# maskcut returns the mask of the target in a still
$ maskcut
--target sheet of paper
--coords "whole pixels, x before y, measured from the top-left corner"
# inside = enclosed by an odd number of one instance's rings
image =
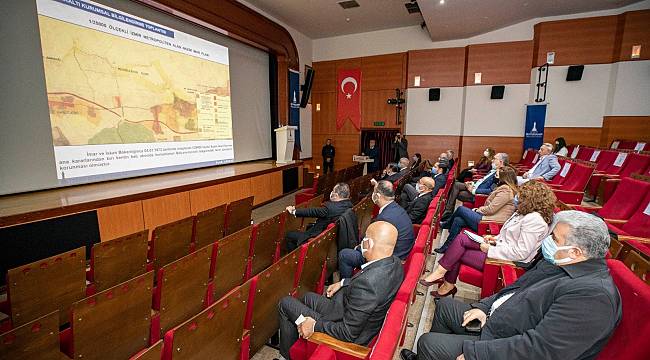
[[[567,163],[569,162],[565,163],[561,171],[560,176],[562,177],[566,177],[567,174],[571,167],[571,163]]]
[[[297,325],[299,325],[307,319],[301,314],[300,315],[296,320],[295,323]]]
[[[579,151],[580,146],[579,145],[575,147],[572,152],[570,156],[571,158],[575,159]]]
[[[613,149],[617,149],[620,143],[619,141],[615,141],[611,144],[611,148]]]
[[[650,203],[649,201],[643,213],[646,215],[650,216]]]
[[[482,237],[478,235],[472,233],[466,230],[462,231],[472,240],[480,244],[485,242],[485,239]]]
[[[592,162],[596,161],[600,153],[600,150],[594,150],[594,151],[590,159],[591,163]]]
[[[645,142],[638,142],[635,147],[634,150],[638,152],[638,151],[642,151],[644,148],[646,144]]]
[[[626,153],[622,152],[624,153],[619,153],[619,154],[613,164],[613,165],[617,167],[621,167],[627,157],[628,153]]]

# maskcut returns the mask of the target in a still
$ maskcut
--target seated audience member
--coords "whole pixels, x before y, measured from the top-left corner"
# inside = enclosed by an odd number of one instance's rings
[[[422,158],[420,153],[415,153],[412,159],[412,164],[411,162],[410,168],[411,170],[415,170],[419,167],[422,162]]]
[[[453,168],[455,161],[455,152],[452,150],[450,149],[446,151],[446,152],[449,163],[448,168],[451,169]]]
[[[394,192],[392,183],[388,181],[379,181],[375,186],[372,196],[373,202],[380,208],[379,212],[374,221],[385,221],[391,224],[397,228],[398,234],[397,240],[394,251],[394,255],[403,260],[407,258],[414,244],[415,239],[411,221],[405,210],[394,201]],[[338,261],[341,278],[350,278],[354,269],[359,267],[367,261],[363,256],[361,247],[359,245],[354,249],[344,249],[339,252]]]
[[[447,152],[442,152],[444,153],[441,153],[438,159],[438,163],[439,162],[441,166],[444,166],[448,170],[452,169],[451,168],[450,164],[454,162],[450,162]]]
[[[446,170],[445,168],[440,167],[438,163],[435,163],[431,171],[432,171],[433,175],[428,177],[427,175],[420,177],[414,178],[416,185],[422,178],[427,177],[432,178],[434,182],[434,187],[432,190],[432,197],[434,197],[438,194],[439,190],[445,186],[447,176],[445,176]],[[404,185],[402,192],[400,195],[401,206],[406,208],[410,202],[416,198],[420,194],[417,190],[415,185],[409,183]]]
[[[497,170],[505,166],[509,165],[509,156],[505,153],[497,153],[492,161],[491,170],[483,177],[475,182],[469,181],[464,183],[460,182],[455,182],[450,192],[442,218],[445,222],[451,216],[454,210],[456,200],[465,201],[474,201],[474,195],[477,194],[489,195],[494,188],[494,178]]]
[[[417,355],[409,350],[402,350],[401,357],[406,360],[425,359],[453,360],[488,359],[522,360],[527,359],[560,359],[564,360],[595,359],[607,343],[620,321],[622,312],[620,296],[608,270],[605,259],[610,240],[607,227],[602,220],[590,214],[577,211],[562,211],[557,214],[552,235],[545,238],[542,247],[545,260],[540,261],[514,283],[491,296],[471,304],[448,298],[440,300],[437,304],[430,332],[420,337],[417,346]],[[480,332],[468,332],[465,326],[473,321],[479,321]]]
[[[401,177],[401,173],[399,171],[397,164],[393,163],[389,163],[382,173],[382,175],[379,179],[379,181],[385,180],[390,182],[392,183],[396,181]],[[374,179],[371,179],[371,184],[376,185],[378,181],[378,180]]]
[[[439,266],[420,283],[427,286],[444,281],[437,291],[432,292],[433,297],[443,297],[457,292],[456,284],[461,263],[481,271],[487,258],[521,262],[530,262],[536,255],[541,245],[543,238],[548,235],[548,225],[552,223],[556,197],[550,188],[544,183],[533,181],[521,186],[518,196],[519,200],[518,209],[503,225],[498,236],[484,235],[485,242],[480,243],[473,240],[465,233],[461,233],[453,239],[446,252],[439,262]]]
[[[430,203],[435,195],[433,191],[437,185],[432,177],[421,177],[416,186],[417,194],[414,199],[407,203],[404,207],[413,225],[414,224],[421,224],[425,217]]]
[[[400,174],[400,178],[401,177],[408,173],[410,168],[410,163],[408,159],[409,158],[401,158],[398,163],[399,170]]]
[[[568,150],[566,142],[564,138],[562,137],[558,137],[555,141],[555,146],[553,152],[555,155],[560,156],[568,156]]]
[[[287,244],[287,250],[292,251],[309,239],[316,236],[326,229],[329,224],[334,222],[348,209],[352,208],[354,204],[349,200],[350,194],[350,187],[345,183],[337,183],[330,194],[330,200],[324,203],[322,207],[316,208],[296,209],[295,206],[289,206],[285,209],[292,215],[299,217],[310,217],[317,218],[316,222],[304,232],[296,231],[291,231],[286,234]]]
[[[553,149],[552,145],[548,143],[544,143],[538,151],[539,158],[533,167],[518,178],[518,184],[522,184],[530,180],[539,180],[550,181],[559,172],[561,168],[556,155],[552,153]]]
[[[387,312],[403,280],[403,271],[400,259],[393,254],[397,236],[397,229],[389,223],[381,221],[370,224],[361,245],[365,262],[362,266],[362,271],[353,278],[344,279],[327,287],[326,296],[308,292],[301,301],[291,296],[284,297],[279,303],[280,329],[280,355],[289,360],[289,350],[299,337],[308,338],[315,332],[324,333],[345,342],[350,342],[366,346],[379,333]],[[305,320],[298,325],[294,323],[302,314]]]
[[[515,212],[514,197],[518,191],[517,187],[516,170],[509,166],[497,170],[495,176],[495,180],[497,187],[489,196],[484,205],[478,208],[470,209],[464,206],[458,207],[449,220],[441,223],[441,228],[449,230],[448,236],[446,242],[440,247],[434,250],[439,253],[444,253],[453,239],[460,233],[461,229],[467,227],[477,232],[479,222],[486,221],[503,222],[509,218]]]
[[[479,173],[488,172],[491,170],[491,165],[495,154],[495,150],[491,148],[487,148],[483,153],[483,155],[475,165],[462,170],[456,179],[460,182],[464,182],[466,178],[470,177],[475,174]]]

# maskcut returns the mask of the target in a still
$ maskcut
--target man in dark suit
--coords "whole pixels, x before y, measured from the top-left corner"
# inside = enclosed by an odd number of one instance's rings
[[[412,200],[406,205],[405,209],[413,225],[414,224],[421,224],[425,217],[430,203],[434,197],[434,193],[433,191],[436,186],[434,179],[427,177],[423,177],[416,184],[416,190],[418,193],[413,200]]]
[[[365,149],[362,154],[367,156],[374,161],[367,164],[367,169],[369,173],[377,171],[379,169],[380,155],[379,149],[376,145],[374,138],[369,141],[369,147]]]
[[[397,229],[389,223],[381,221],[370,224],[361,245],[364,257],[367,261],[354,277],[345,279],[329,286],[324,296],[308,292],[301,301],[290,296],[283,298],[279,303],[280,326],[280,353],[283,358],[289,359],[289,350],[299,337],[308,338],[315,332],[321,332],[343,341],[366,346],[377,335],[380,330],[387,312],[403,280],[403,271],[400,259],[392,255],[397,237]],[[296,323],[301,315],[305,318],[302,322]]]
[[[443,360],[506,359],[510,360],[529,359],[595,359],[606,344],[621,319],[621,299],[609,272],[605,259],[610,241],[608,229],[602,219],[587,213],[576,211],[562,211],[555,215],[555,226],[552,235],[543,240],[542,247],[544,258],[511,285],[496,294],[471,305],[446,297],[438,302],[430,333],[420,336],[417,355],[407,350],[400,353],[402,359],[438,359]],[[465,325],[474,320],[479,320],[480,333],[467,332]]]
[[[398,236],[394,251],[394,255],[402,260],[406,259],[412,248],[415,240],[411,221],[405,210],[394,201],[394,193],[392,183],[384,180],[378,182],[374,189],[372,196],[373,202],[380,207],[379,213],[374,221],[385,221],[391,223],[397,228]],[[350,277],[354,269],[360,267],[366,261],[359,246],[354,249],[344,249],[339,252],[339,271],[342,278]]]
[[[403,174],[403,173],[399,171],[398,165],[395,163],[389,163],[385,169],[384,170],[381,177],[380,176],[379,181],[385,180],[390,182],[392,183],[400,179]],[[371,179],[371,184],[372,182],[373,186],[377,184],[378,180],[374,179]]]
[[[439,163],[434,163],[431,171],[433,175],[429,176],[426,175],[422,177],[413,178],[416,184],[421,179],[425,177],[429,177],[433,179],[434,183],[434,186],[432,190],[432,197],[434,197],[438,194],[439,190],[443,188],[446,182],[447,176],[445,176],[446,168],[441,167]],[[405,208],[407,207],[409,203],[417,197],[419,193],[416,189],[415,185],[411,184],[406,184],[404,187],[400,196],[401,206]]]
[[[332,172],[334,171],[333,166],[334,166],[335,148],[331,143],[331,139],[327,139],[325,144],[322,149],[323,165],[323,174],[327,174],[329,167],[329,171]]]
[[[396,135],[394,140],[391,146],[394,151],[394,161],[397,162],[401,158],[408,158],[408,142],[402,134],[398,132]]]
[[[353,204],[349,199],[350,193],[350,189],[348,185],[344,183],[337,183],[330,195],[330,201],[325,202],[322,207],[316,208],[296,209],[295,206],[289,206],[285,209],[292,215],[298,217],[313,217],[318,219],[314,225],[308,228],[305,232],[295,231],[291,231],[286,234],[287,244],[287,250],[292,251],[310,238],[315,237],[327,228],[327,226],[335,221],[348,209],[352,208]]]

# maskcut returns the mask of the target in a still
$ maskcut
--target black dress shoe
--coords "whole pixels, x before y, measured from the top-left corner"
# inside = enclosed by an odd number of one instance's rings
[[[435,252],[439,254],[444,254],[446,252],[447,248],[448,247],[442,246],[433,250],[435,251]]]
[[[417,360],[417,354],[410,350],[406,349],[402,349],[400,352],[400,358],[403,360]]]

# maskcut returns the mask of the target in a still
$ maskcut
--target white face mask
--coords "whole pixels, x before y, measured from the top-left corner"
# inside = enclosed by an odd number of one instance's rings
[[[375,192],[373,192],[373,195],[372,193],[371,198],[374,204],[378,204],[379,198],[379,194]]]
[[[364,237],[361,242],[360,245],[360,249],[363,257],[363,255],[374,246],[373,240],[371,238],[365,237]],[[364,248],[364,243],[367,243],[368,248]]]
[[[484,151],[483,155],[486,157],[490,156],[489,155],[489,153],[486,149],[486,151]]]
[[[331,199],[329,200],[333,200],[335,198],[336,194],[332,191],[330,194],[329,198]]]
[[[423,190],[423,188],[421,184],[420,183],[416,183],[415,188],[418,193],[421,193]]]

